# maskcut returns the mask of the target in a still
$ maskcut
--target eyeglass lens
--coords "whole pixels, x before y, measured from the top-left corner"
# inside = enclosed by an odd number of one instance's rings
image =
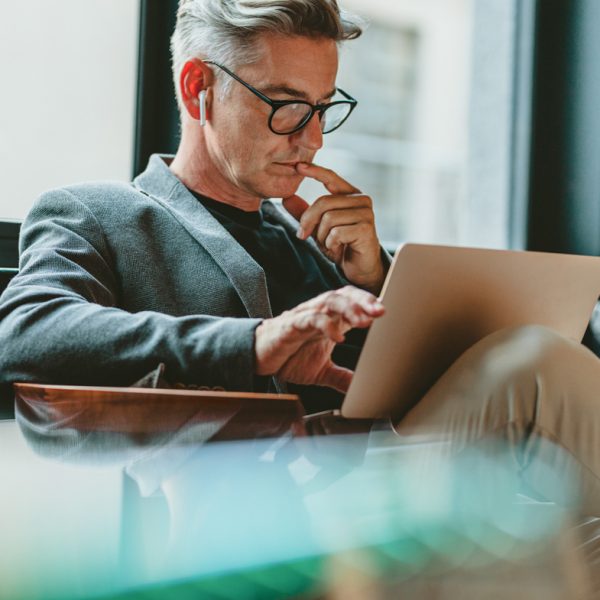
[[[304,103],[283,105],[274,111],[271,121],[271,126],[273,130],[279,133],[289,133],[304,124],[310,113],[311,107]],[[320,121],[321,125],[321,130],[326,133],[336,128],[348,115],[351,109],[351,105],[345,104],[333,104],[324,110]]]

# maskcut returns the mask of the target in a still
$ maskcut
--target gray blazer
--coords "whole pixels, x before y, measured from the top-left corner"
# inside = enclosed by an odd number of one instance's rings
[[[0,298],[0,383],[24,381],[71,384],[128,385],[164,361],[170,380],[251,391],[254,385],[254,331],[261,319],[272,317],[264,271],[169,170],[164,157],[154,155],[146,170],[131,183],[85,183],[51,191],[41,196],[22,225],[20,244],[20,271]],[[314,254],[332,289],[347,284],[333,264],[322,255],[312,240],[306,241],[306,251]],[[294,235],[297,226],[292,218],[268,200],[262,207]]]

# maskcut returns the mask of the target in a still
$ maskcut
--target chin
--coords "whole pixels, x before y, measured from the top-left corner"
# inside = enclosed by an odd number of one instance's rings
[[[263,190],[260,197],[267,198],[285,198],[294,195],[297,191],[303,179],[303,177],[299,175],[293,177],[277,178],[277,180],[273,180],[265,183],[265,185],[260,187]]]

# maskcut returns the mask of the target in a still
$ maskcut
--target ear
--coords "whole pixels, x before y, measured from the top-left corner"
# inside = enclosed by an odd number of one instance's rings
[[[213,78],[212,71],[201,59],[193,59],[185,63],[182,69],[179,82],[182,102],[189,115],[196,120],[200,120],[199,97],[200,92],[207,89],[212,84]],[[209,98],[207,94],[207,120],[210,116],[208,105]]]

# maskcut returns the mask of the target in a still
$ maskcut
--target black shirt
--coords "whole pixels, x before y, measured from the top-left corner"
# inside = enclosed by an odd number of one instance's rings
[[[273,315],[277,316],[286,310],[333,288],[311,253],[306,250],[306,242],[288,234],[285,228],[261,210],[248,212],[192,192],[201,203],[264,270]],[[312,412],[340,407],[343,395],[328,388],[288,384],[290,391],[300,395],[307,411]],[[364,332],[355,330],[347,334],[345,343],[337,345],[333,353],[333,360],[338,364],[354,369],[364,338]]]

